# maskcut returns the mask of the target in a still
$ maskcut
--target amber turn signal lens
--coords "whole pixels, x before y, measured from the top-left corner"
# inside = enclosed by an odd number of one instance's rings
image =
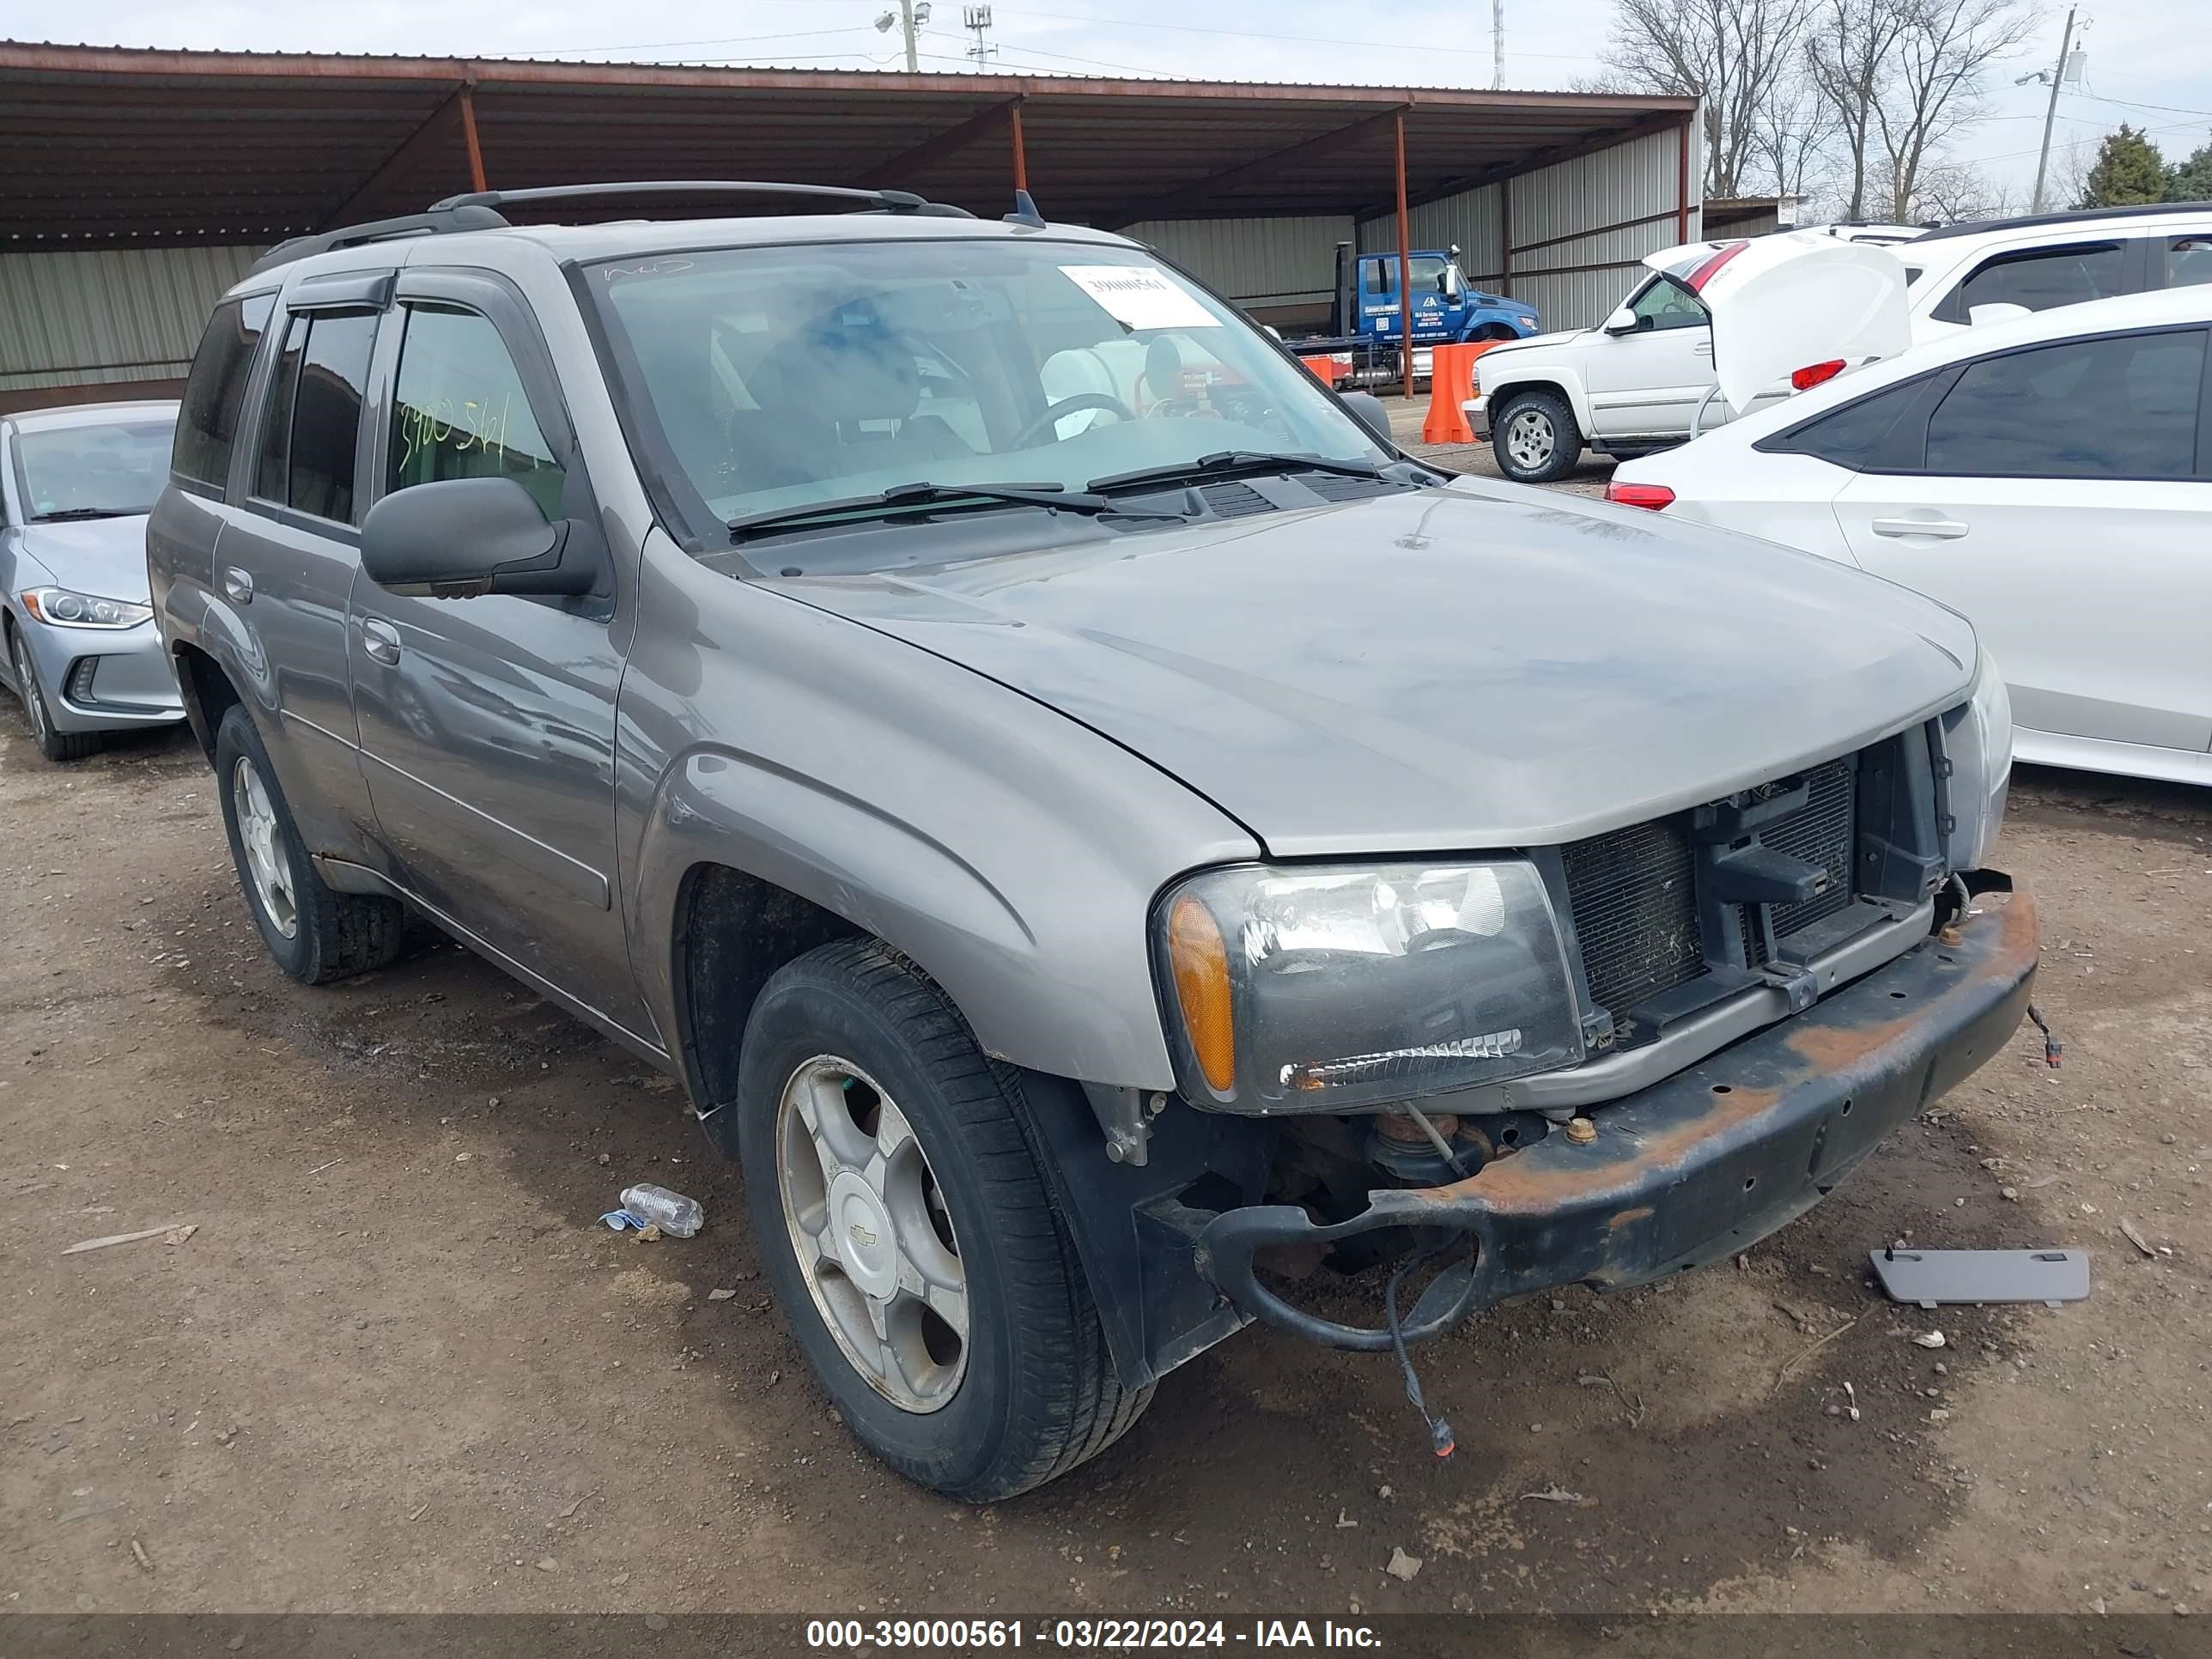
[[[1226,1095],[1232,1091],[1235,1075],[1235,1045],[1226,949],[1220,928],[1206,905],[1187,894],[1176,901],[1170,917],[1169,940],[1170,966],[1186,1031],[1204,1078],[1218,1093]]]

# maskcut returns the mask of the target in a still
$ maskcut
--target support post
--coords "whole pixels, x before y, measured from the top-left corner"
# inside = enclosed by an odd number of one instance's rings
[[[1017,190],[1027,191],[1028,185],[1023,117],[1020,102],[1017,100],[1009,106],[1009,123],[1014,185]]]
[[[1690,173],[1690,124],[1686,118],[1678,129],[1678,175],[1677,245],[1688,242]]]
[[[472,191],[482,191],[489,189],[481,149],[471,87],[465,82],[459,92],[459,107]]]
[[[1506,296],[1512,296],[1512,256],[1513,252],[1510,191],[1510,177],[1499,181],[1499,215],[1501,255],[1500,292]]]
[[[1401,295],[1401,337],[1403,394],[1409,401],[1413,394],[1413,310],[1410,287],[1410,219],[1407,194],[1405,117],[1402,110],[1395,117],[1396,210],[1399,246],[1399,285]]]

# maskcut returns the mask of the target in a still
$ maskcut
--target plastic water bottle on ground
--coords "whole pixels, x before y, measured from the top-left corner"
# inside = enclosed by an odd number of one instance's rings
[[[683,1238],[693,1237],[702,1229],[704,1218],[702,1208],[695,1200],[654,1184],[637,1184],[625,1189],[621,1195],[622,1207],[641,1225],[656,1225],[663,1235]]]

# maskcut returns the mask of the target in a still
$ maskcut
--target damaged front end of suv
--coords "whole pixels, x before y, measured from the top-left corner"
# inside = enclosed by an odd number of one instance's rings
[[[1181,1202],[1153,1212],[1188,1237],[1196,1273],[1241,1314],[1336,1348],[1399,1352],[1506,1296],[1579,1282],[1605,1291],[1643,1285],[1741,1251],[1818,1203],[1898,1125],[2001,1048],[2027,1010],[2037,951],[2032,902],[1984,861],[2004,814],[2011,762],[2003,683],[1984,657],[1967,701],[1854,751],[1691,807],[1512,858],[1238,866],[1199,872],[1162,894],[1154,920],[1156,973],[1172,1030],[1183,1103],[1269,1125],[1273,1138],[1264,1201],[1207,1212]],[[1395,1261],[1373,1322],[1352,1324],[1305,1310],[1290,1282],[1322,1261],[1349,1271]],[[1407,1268],[1426,1268],[1417,1299],[1399,1305]]]

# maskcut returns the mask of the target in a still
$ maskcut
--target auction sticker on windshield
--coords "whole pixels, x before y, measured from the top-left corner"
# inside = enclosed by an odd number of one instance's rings
[[[1061,271],[1128,330],[1218,326],[1218,320],[1165,271],[1157,267],[1109,264],[1060,266]]]

